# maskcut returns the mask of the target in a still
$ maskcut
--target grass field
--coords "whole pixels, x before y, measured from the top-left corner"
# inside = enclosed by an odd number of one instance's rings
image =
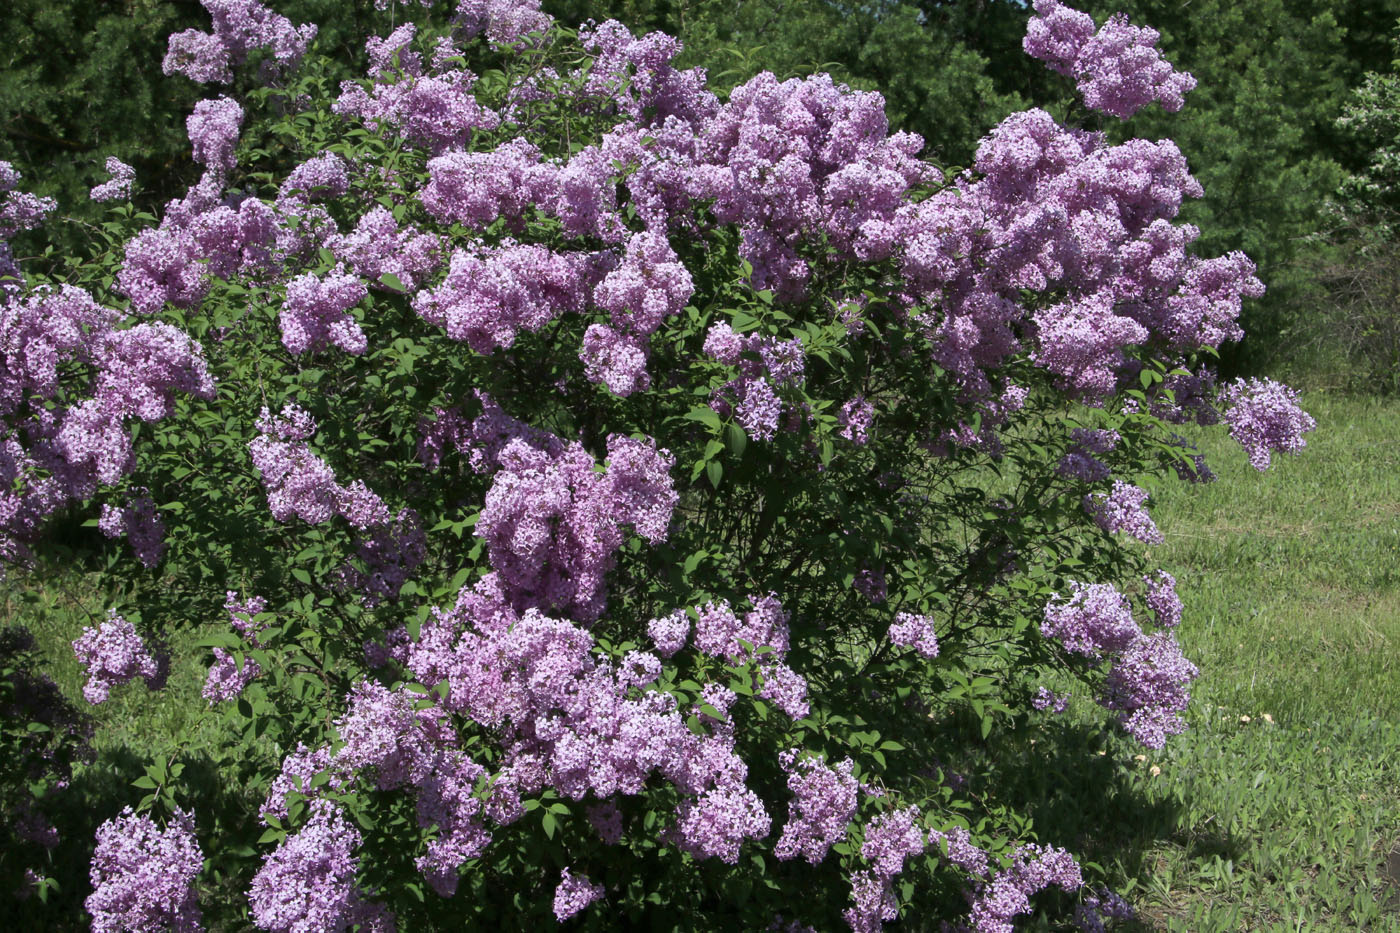
[[[1200,666],[1188,732],[1152,755],[1091,728],[1102,711],[1082,710],[1060,724],[1056,756],[1025,796],[1042,800],[1034,818],[1043,839],[1075,844],[1091,855],[1138,910],[1142,928],[1193,931],[1400,930],[1400,850],[1400,773],[1400,444],[1400,403],[1322,396],[1303,399],[1320,423],[1302,456],[1282,458],[1267,474],[1256,474],[1222,431],[1201,432],[1197,439],[1221,479],[1206,488],[1166,484],[1154,496],[1153,514],[1168,540],[1152,557],[1178,577],[1187,612],[1180,633],[1187,654]],[[142,761],[168,750],[201,708],[199,651],[176,647],[189,661],[173,673],[168,693],[155,702],[140,685],[123,688],[99,709],[98,762],[80,783],[89,805],[118,809]],[[66,643],[103,610],[101,599],[79,580],[35,594],[12,587],[0,594],[0,619],[27,623],[41,641],[61,687],[78,699],[82,674]]]
[[[1256,473],[1223,431],[1200,431],[1198,441],[1220,479],[1207,487],[1164,486],[1154,499],[1153,515],[1168,540],[1153,556],[1178,576],[1186,612],[1180,635],[1186,652],[1203,671],[1194,688],[1189,732],[1170,741],[1165,751],[1135,761],[1128,745],[1114,746],[1125,766],[1124,788],[1148,805],[1137,824],[1118,828],[1132,856],[1114,867],[1147,927],[1187,931],[1286,930],[1400,930],[1400,854],[1389,856],[1400,843],[1400,444],[1400,403],[1341,397],[1310,397],[1303,402],[1320,424],[1301,456],[1281,458],[1265,475]]]

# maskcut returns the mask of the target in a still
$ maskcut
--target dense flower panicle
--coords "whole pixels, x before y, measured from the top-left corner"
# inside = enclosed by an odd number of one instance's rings
[[[1120,895],[1106,887],[1100,889],[1095,893],[1084,895],[1084,901],[1076,911],[1074,922],[1082,933],[1108,933],[1104,920],[1129,921],[1138,918],[1135,909]]]
[[[603,885],[591,883],[587,875],[572,875],[568,867],[561,871],[561,879],[556,888],[553,904],[553,911],[557,920],[561,922],[575,915],[606,894]]]
[[[346,163],[341,157],[332,153],[322,153],[299,164],[290,172],[279,188],[278,202],[318,200],[343,196],[349,189],[350,180]]]
[[[1186,725],[1180,714],[1189,703],[1188,685],[1199,673],[1198,669],[1184,657],[1174,636],[1167,632],[1157,632],[1138,639],[1116,660],[1108,675],[1105,707],[1118,711],[1125,730],[1147,748],[1163,748],[1167,736],[1185,732]]]
[[[578,443],[543,451],[521,439],[509,441],[501,451],[502,470],[494,478],[474,532],[486,540],[490,562],[517,604],[565,610],[583,620],[597,619],[606,604],[604,577],[615,565],[615,553],[624,541],[623,526],[628,526],[653,543],[664,540],[678,496],[668,473],[675,460],[666,450],[657,450],[653,444],[614,434],[608,438],[608,468],[602,473],[595,471],[593,460]]]
[[[1155,576],[1144,576],[1144,581],[1147,587],[1145,602],[1154,614],[1158,626],[1169,629],[1177,626],[1181,619],[1184,607],[1176,591],[1176,578],[1165,570],[1158,570]]]
[[[111,177],[108,181],[91,189],[90,198],[97,201],[130,200],[135,174],[135,169],[114,156],[108,156],[105,162],[104,168]]]
[[[1222,419],[1228,427],[1231,435],[1247,452],[1251,466],[1260,471],[1269,468],[1272,452],[1297,453],[1306,445],[1302,435],[1316,427],[1316,421],[1300,408],[1296,391],[1272,379],[1239,379],[1223,388],[1220,401],[1226,406]]]
[[[125,245],[125,260],[117,276],[117,290],[130,299],[132,310],[142,314],[154,314],[168,302],[182,308],[196,307],[207,293],[208,285],[205,268],[200,262],[198,243],[188,231],[176,229],[148,229],[137,234]]]
[[[762,684],[758,694],[761,698],[770,700],[787,716],[794,721],[802,719],[808,715],[810,708],[807,698],[808,685],[806,679],[784,663],[766,663],[760,665]]]
[[[112,687],[139,677],[146,679],[149,684],[156,682],[159,675],[157,662],[130,622],[117,614],[115,609],[111,609],[107,620],[100,623],[97,628],[85,627],[81,636],[72,643],[76,657],[87,671],[88,679],[83,688],[84,697],[90,703],[96,705],[106,700]]]
[[[718,107],[717,99],[705,86],[705,70],[698,67],[680,72],[671,63],[682,49],[678,40],[659,31],[636,37],[620,22],[610,20],[600,24],[587,24],[578,30],[582,46],[594,56],[583,91],[585,96],[599,98],[616,107],[631,120],[644,126],[662,125],[672,120],[693,126],[714,114]]]
[[[695,626],[694,643],[699,650],[714,657],[721,657],[735,664],[742,663],[764,648],[771,649],[770,656],[779,659],[787,652],[789,639],[788,626],[789,617],[773,593],[762,597],[750,596],[750,601],[754,608],[741,617],[732,610],[726,599],[695,607],[697,621]],[[742,642],[747,642],[752,648],[746,648]]]
[[[1176,72],[1155,47],[1160,35],[1150,28],[1130,26],[1125,15],[1115,14],[1095,33],[1092,17],[1055,0],[1036,0],[1022,46],[1028,55],[1043,60],[1052,70],[1075,78],[1086,106],[1125,119],[1155,100],[1172,113],[1182,108],[1184,94],[1195,88],[1197,81],[1188,73]]]
[[[241,664],[233,653],[222,647],[214,647],[213,652],[214,659],[209,669],[202,694],[211,704],[236,699],[242,692],[244,688],[263,672],[256,661],[249,657],[244,657]]]
[[[244,117],[244,111],[236,101],[226,97],[198,101],[192,114],[187,120],[188,134],[193,147],[193,160],[217,171],[230,172],[236,165],[234,149]]]
[[[680,848],[696,859],[717,858],[729,865],[737,863],[743,842],[750,839],[762,839],[769,834],[771,821],[760,798],[740,781],[727,781],[680,805],[672,831]]]
[[[1101,293],[1076,301],[1068,301],[1039,312],[1034,316],[1039,344],[1031,359],[1058,378],[1063,389],[1091,400],[1107,397],[1117,385],[1117,370],[1126,362],[1125,350],[1146,340],[1150,332],[1135,320],[1114,314],[1112,297]]]
[[[1028,22],[1026,35],[1023,40],[1023,48],[1027,55],[1042,60],[1052,69],[1068,77],[1072,74],[1075,61],[1095,33],[1093,18],[1056,0],[1034,0],[1034,14]]]
[[[465,342],[478,353],[489,354],[498,347],[510,348],[520,330],[535,331],[565,312],[577,312],[583,309],[589,275],[586,255],[554,252],[543,246],[508,243],[498,247],[455,251],[449,261],[448,275],[437,287],[420,292],[413,301],[414,310],[427,322],[444,328],[449,338]]]
[[[253,919],[259,929],[281,933],[305,933],[322,930],[345,930],[356,924],[380,924],[392,930],[392,921],[387,921],[382,906],[365,902],[357,886],[359,858],[353,853],[363,839],[339,806],[325,800],[313,800],[310,805],[310,819],[269,854],[254,878],[248,893]]]
[[[331,749],[323,747],[313,750],[300,743],[296,749],[285,756],[278,776],[273,779],[259,813],[265,825],[270,818],[286,821],[289,817],[288,795],[294,793],[309,797],[314,796],[313,779],[319,774],[327,774],[329,779],[326,786],[333,791],[343,788],[346,782],[345,776],[331,769]]]
[[[1070,651],[1089,657],[1120,653],[1141,637],[1141,630],[1134,620],[1126,597],[1110,584],[1087,584],[1071,582],[1071,597],[1067,601],[1057,595],[1045,608],[1041,633],[1047,637],[1057,639]]]
[[[32,229],[40,225],[46,216],[56,208],[57,203],[54,199],[16,190],[21,175],[10,162],[0,160],[0,205],[0,241],[7,240],[22,231]]]
[[[456,221],[476,230],[483,229],[502,216],[517,228],[531,206],[546,205],[556,196],[558,168],[543,162],[539,148],[521,137],[486,152],[451,151],[428,161],[429,182],[419,194],[425,209],[435,218],[446,223]]]
[[[368,290],[358,277],[345,272],[343,266],[338,265],[323,278],[310,273],[295,278],[287,284],[285,300],[279,318],[284,346],[295,355],[322,350],[332,345],[353,355],[363,354],[367,348],[367,339],[359,324],[348,312],[365,298]]]
[[[1085,510],[1100,528],[1109,533],[1123,532],[1144,543],[1159,544],[1166,540],[1152,520],[1145,507],[1149,494],[1139,487],[1120,481],[1115,481],[1111,493],[1093,493],[1086,496],[1083,502]]]
[[[924,851],[926,840],[918,823],[919,809],[911,806],[900,810],[886,811],[876,816],[865,828],[861,854],[872,872],[877,876],[887,881],[902,872],[906,858],[920,854]]]
[[[1067,892],[1074,892],[1084,884],[1079,866],[1064,849],[1027,844],[1018,850],[1012,865],[998,873],[978,894],[972,905],[969,917],[971,928],[976,933],[1014,933],[1013,918],[1030,911],[1030,896],[1054,884]]]
[[[108,411],[122,417],[136,417],[148,422],[157,421],[172,415],[176,391],[203,399],[213,399],[215,386],[200,344],[184,332],[166,323],[140,323],[128,329],[112,332],[104,343],[99,370],[94,385],[94,397]]]
[[[973,843],[970,832],[962,827],[955,826],[945,831],[931,830],[929,834],[929,846],[939,845],[948,859],[968,874],[976,877],[985,877],[989,866],[987,854]]]
[[[213,34],[191,29],[171,35],[162,68],[166,75],[182,74],[199,83],[230,83],[233,79],[232,67],[242,64],[254,50],[264,49],[269,53],[269,60],[264,62],[260,76],[266,80],[299,64],[317,31],[317,26],[304,24],[298,27],[256,0],[200,0],[212,18]]]
[[[851,874],[852,897],[856,905],[844,911],[843,917],[854,933],[879,933],[883,928],[884,922],[898,918],[898,904],[892,887],[888,881],[880,878],[871,871],[861,870]]]
[[[204,860],[195,836],[193,814],[177,808],[163,831],[147,815],[137,815],[127,806],[118,817],[104,822],[96,832],[97,843],[89,870],[94,890],[83,903],[93,919],[92,929],[98,933],[193,933],[204,929],[193,886]]]
[[[433,73],[424,72],[421,56],[409,49],[417,27],[408,22],[386,38],[372,37],[365,44],[371,63],[369,87],[350,81],[342,82],[340,95],[331,108],[335,113],[359,118],[373,129],[386,135],[394,133],[413,143],[427,147],[434,154],[467,147],[478,131],[495,129],[501,120],[494,112],[481,106],[470,90],[477,77],[469,71],[455,67],[454,56],[438,57],[431,63]]]
[[[554,21],[552,17],[541,11],[541,0],[459,0],[453,19],[454,25],[466,39],[484,34],[493,47],[523,48],[527,37],[547,31]]]
[[[53,397],[59,389],[60,365],[68,361],[97,362],[105,337],[124,316],[119,312],[102,306],[86,290],[63,284],[56,289],[41,286],[23,298],[0,302],[0,413],[8,414],[17,410],[26,396]]]
[[[606,324],[593,324],[586,330],[579,357],[585,364],[585,376],[591,382],[606,386],[610,392],[620,397],[626,397],[650,387],[652,379],[646,368],[648,354],[645,340],[618,331]]]
[[[889,630],[890,639],[894,644],[912,648],[921,656],[927,659],[933,659],[938,655],[939,649],[932,617],[925,615],[906,612],[899,612]]]
[[[788,775],[787,786],[794,796],[789,803],[789,816],[773,852],[782,861],[801,855],[809,864],[816,865],[824,859],[831,846],[845,839],[848,828],[856,813],[859,783],[852,773],[854,764],[850,757],[829,768],[820,758],[809,756],[799,757],[799,749],[790,749],[779,756],[781,764]]]
[[[683,649],[690,634],[690,619],[685,610],[681,609],[668,615],[651,620],[647,625],[648,635],[656,646],[658,653],[665,657],[669,657]]]
[[[156,511],[153,501],[147,496],[138,496],[128,501],[127,506],[119,508],[104,503],[98,523],[99,530],[108,538],[126,537],[139,561],[148,568],[154,567],[160,562],[165,550],[165,525]]]
[[[400,227],[389,210],[377,204],[359,219],[351,233],[331,235],[325,243],[338,259],[348,264],[356,274],[371,283],[377,283],[385,275],[394,275],[405,290],[412,292],[421,287],[442,265],[443,241],[435,234],[421,231],[409,225]]]
[[[320,524],[330,520],[336,514],[341,492],[333,471],[322,459],[313,454],[303,441],[279,439],[268,425],[271,419],[264,408],[264,421],[259,424],[260,435],[250,442],[249,448],[253,464],[260,474],[267,490],[269,507],[276,521],[285,521],[294,515],[311,524]],[[289,413],[284,409],[284,417]]]

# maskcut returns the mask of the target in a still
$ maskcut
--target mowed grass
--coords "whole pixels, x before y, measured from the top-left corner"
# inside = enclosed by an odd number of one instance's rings
[[[1100,731],[1105,713],[1085,703],[1045,730],[1051,741],[1034,743],[1026,762],[1043,753],[1050,766],[1022,769],[1025,797],[1038,800],[1035,826],[1042,839],[1085,850],[1140,913],[1137,928],[1179,931],[1400,930],[1400,831],[1400,406],[1400,402],[1312,395],[1303,401],[1320,423],[1301,456],[1279,458],[1269,473],[1257,474],[1221,428],[1193,434],[1221,478],[1207,487],[1162,483],[1151,509],[1167,540],[1151,557],[1177,576],[1187,613],[1179,634],[1187,654],[1202,670],[1188,715],[1191,728],[1156,754]],[[204,654],[190,633],[174,646],[177,660],[167,692],[151,695],[142,684],[126,685],[98,709],[97,761],[79,781],[89,824],[139,797],[129,783],[152,758],[214,739],[200,723]],[[36,590],[0,587],[0,621],[27,624],[44,647],[51,674],[80,706],[83,675],[67,643],[106,609],[94,578],[73,577]]]
[[[1196,432],[1195,439],[1220,478],[1208,487],[1163,484],[1151,508],[1167,540],[1152,556],[1177,575],[1186,612],[1179,634],[1186,653],[1199,667],[1187,733],[1170,740],[1163,752],[1135,758],[1142,750],[1114,742],[1114,753],[1126,762],[1125,786],[1150,805],[1131,857],[1109,869],[1123,879],[1146,927],[1182,931],[1303,930],[1400,930],[1400,853],[1390,854],[1400,843],[1400,402],[1306,395],[1303,404],[1319,422],[1301,455],[1278,458],[1268,473],[1257,473],[1221,429]]]

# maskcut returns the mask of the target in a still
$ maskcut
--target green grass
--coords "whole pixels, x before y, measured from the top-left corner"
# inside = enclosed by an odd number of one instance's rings
[[[1139,910],[1142,928],[1181,931],[1400,930],[1400,861],[1386,869],[1387,856],[1400,842],[1400,446],[1400,403],[1338,397],[1304,398],[1319,424],[1300,457],[1282,457],[1266,475],[1253,472],[1236,446],[1217,428],[1195,438],[1221,478],[1208,487],[1165,484],[1156,491],[1152,513],[1168,539],[1151,557],[1177,575],[1187,612],[1179,634],[1187,654],[1202,670],[1188,715],[1191,729],[1151,755],[1122,738],[1103,738],[1103,711],[1087,707],[1045,728],[1046,739],[1034,742],[1008,796],[1030,800],[1040,838],[1086,852]],[[151,695],[139,684],[120,688],[98,709],[97,762],[81,780],[85,804],[104,818],[135,798],[129,782],[152,757],[169,751],[201,714],[202,650],[177,643],[178,666],[165,694]],[[0,593],[0,620],[24,622],[34,631],[63,690],[80,702],[82,674],[67,643],[105,609],[91,582],[78,578],[69,587]],[[190,746],[205,740],[197,726]]]
[[[1189,732],[1170,741],[1164,752],[1131,762],[1125,784],[1163,817],[1140,827],[1135,864],[1117,866],[1131,884],[1130,897],[1150,927],[1174,930],[1400,930],[1400,878],[1387,877],[1386,857],[1400,842],[1400,452],[1400,403],[1341,397],[1304,398],[1319,424],[1300,456],[1279,458],[1267,473],[1257,474],[1221,430],[1199,432],[1197,439],[1220,479],[1208,487],[1163,486],[1154,499],[1153,514],[1168,541],[1152,555],[1177,575],[1186,611],[1180,634],[1184,649],[1203,671],[1193,690]]]

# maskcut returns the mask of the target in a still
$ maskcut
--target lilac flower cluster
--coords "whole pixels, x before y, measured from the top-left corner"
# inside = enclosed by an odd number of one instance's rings
[[[105,162],[105,169],[111,177],[108,181],[91,189],[90,194],[91,199],[97,201],[130,200],[136,170],[114,156],[108,156]]]
[[[98,522],[98,528],[108,538],[126,537],[140,562],[149,569],[160,563],[165,550],[165,525],[155,510],[154,502],[146,495],[131,498],[123,508],[104,503]]]
[[[260,665],[251,657],[243,656],[241,666],[233,653],[222,647],[214,647],[214,661],[207,674],[203,695],[211,704],[235,699],[249,683],[262,673]],[[266,609],[266,600],[258,596],[251,596],[240,600],[237,591],[227,591],[225,606],[231,628],[253,647],[260,647],[258,633],[266,624],[256,622],[255,617]]]
[[[1143,576],[1147,591],[1145,602],[1154,614],[1157,626],[1166,629],[1175,628],[1180,622],[1184,607],[1176,591],[1176,578],[1165,570],[1158,570],[1155,576]]]
[[[556,888],[553,905],[553,911],[557,920],[561,922],[579,913],[592,903],[605,895],[605,888],[601,885],[592,883],[586,875],[574,876],[567,867],[562,869],[560,882]]]
[[[1084,497],[1083,503],[1085,510],[1100,528],[1109,533],[1124,532],[1142,542],[1152,544],[1161,544],[1165,539],[1146,510],[1147,491],[1122,481],[1115,481],[1110,493],[1092,493]]]
[[[346,273],[342,265],[338,264],[323,278],[310,273],[298,277],[287,283],[285,300],[279,318],[284,346],[294,355],[322,350],[329,346],[334,346],[352,355],[361,355],[367,350],[367,339],[359,324],[348,312],[367,296],[367,289],[357,276]]]
[[[1111,470],[1095,455],[1102,455],[1114,450],[1121,441],[1121,437],[1115,429],[1098,430],[1083,428],[1074,428],[1071,432],[1071,447],[1057,465],[1056,472],[1063,476],[1073,477],[1085,482],[1103,482],[1111,476]]]
[[[0,213],[0,240],[7,241],[19,232],[37,227],[57,206],[54,199],[16,190],[22,176],[9,162],[0,161]]]
[[[925,615],[906,612],[899,612],[889,630],[889,637],[893,644],[911,648],[923,658],[932,659],[938,655],[939,647],[932,617]]]
[[[231,172],[236,165],[234,149],[244,117],[243,108],[235,101],[226,97],[203,100],[197,103],[191,116],[187,118],[187,130],[193,149],[194,160],[205,165],[212,171],[226,173]]]
[[[722,415],[733,414],[749,435],[757,439],[768,440],[775,436],[783,406],[773,387],[795,386],[803,381],[805,369],[805,350],[799,337],[784,342],[759,334],[740,335],[727,323],[721,322],[711,326],[703,346],[703,353],[721,363],[738,368],[740,375],[717,390],[711,401],[711,407]]]
[[[1098,661],[1112,660],[1100,704],[1117,712],[1126,731],[1148,748],[1163,748],[1166,736],[1183,732],[1186,726],[1181,716],[1189,701],[1188,686],[1200,671],[1184,657],[1174,636],[1165,630],[1146,635],[1134,620],[1127,599],[1110,584],[1072,584],[1072,597],[1066,601],[1057,596],[1045,608],[1041,633],[1060,642],[1068,650]],[[1162,624],[1177,623],[1181,606],[1166,583],[1169,574],[1159,584],[1149,579],[1148,602]]]
[[[586,621],[598,618],[606,604],[605,574],[614,566],[615,553],[624,541],[623,526],[628,525],[653,544],[667,538],[670,516],[678,498],[668,473],[675,461],[669,452],[619,434],[608,437],[608,469],[595,471],[593,460],[580,444],[555,444],[553,450],[539,448],[520,438],[508,442],[499,452],[501,468],[494,477],[474,532],[485,540],[491,564],[516,605],[563,610]]]
[[[457,60],[455,55],[438,56],[425,72],[421,56],[409,50],[417,28],[408,22],[385,38],[371,37],[366,46],[371,62],[369,87],[350,81],[342,82],[341,94],[332,107],[335,113],[358,118],[380,133],[395,133],[410,142],[427,147],[434,153],[465,148],[479,130],[493,130],[500,124],[497,114],[481,106],[470,90],[476,78],[469,70],[449,66]]]
[[[541,11],[541,0],[460,0],[454,18],[454,24],[464,37],[471,38],[484,34],[493,47],[521,48],[528,37],[546,31],[553,24],[553,18]]]
[[[586,255],[554,252],[543,246],[516,244],[508,241],[497,248],[457,249],[450,258],[447,276],[436,288],[420,292],[413,301],[414,310],[427,322],[444,328],[450,339],[466,342],[474,351],[486,355],[499,347],[510,348],[520,330],[535,331],[564,313],[582,311],[590,272]]]
[[[1196,87],[1196,80],[1188,73],[1176,72],[1155,47],[1160,35],[1150,28],[1130,26],[1125,15],[1114,15],[1095,33],[1092,18],[1056,0],[1034,0],[1035,16],[1030,20],[1023,46],[1028,55],[1043,60],[1055,71],[1075,78],[1087,107],[1125,119],[1155,100],[1171,113],[1181,109],[1184,95]]]
[[[1223,388],[1221,399],[1226,406],[1223,419],[1233,437],[1247,452],[1251,466],[1260,471],[1268,469],[1273,452],[1297,453],[1306,445],[1302,435],[1316,427],[1316,421],[1300,408],[1296,391],[1272,379],[1239,379]]]
[[[1030,896],[1054,884],[1067,892],[1077,891],[1083,884],[1080,867],[1064,849],[1027,844],[1018,849],[1010,866],[997,873],[982,889],[974,901],[969,916],[974,933],[1014,933],[1013,918],[1030,910]]]
[[[338,805],[319,799],[310,803],[310,819],[271,853],[253,879],[248,895],[253,919],[259,929],[281,933],[317,930],[344,930],[358,924],[364,929],[393,930],[392,918],[381,905],[366,901],[357,885],[359,858],[353,853],[363,839]]]
[[[267,50],[271,59],[264,63],[261,75],[265,80],[299,64],[317,31],[316,25],[293,26],[291,22],[256,0],[199,0],[212,18],[213,34],[191,29],[171,35],[162,71],[168,75],[181,74],[199,83],[229,83],[233,81],[232,68],[243,63],[253,51]]]
[[[87,671],[88,679],[83,688],[84,699],[95,706],[108,698],[111,688],[141,676],[154,689],[160,675],[159,666],[131,623],[111,609],[107,620],[101,622],[97,628],[85,627],[80,637],[72,642],[76,657]]]
[[[843,916],[854,933],[879,933],[884,921],[894,919],[898,913],[892,881],[903,869],[905,858],[923,853],[927,842],[918,822],[919,809],[911,806],[903,809],[886,811],[876,816],[866,827],[861,853],[868,867],[851,875],[852,893],[855,906],[844,911]]]
[[[164,931],[195,933],[204,929],[193,885],[203,866],[203,855],[194,834],[194,816],[178,807],[163,831],[146,815],[137,815],[127,806],[118,817],[104,822],[97,831],[90,871],[93,890],[83,904],[93,919],[92,929],[98,933],[160,933]]]
[[[389,524],[393,518],[383,500],[358,481],[343,487],[336,482],[333,470],[310,450],[306,442],[317,430],[311,414],[289,402],[275,418],[265,407],[256,425],[260,434],[249,443],[250,455],[268,493],[268,503],[275,520],[282,522],[295,515],[310,524],[321,524],[340,514],[354,527],[364,530]]]
[[[859,446],[865,445],[869,439],[869,430],[873,421],[874,405],[862,396],[857,396],[844,403],[838,415],[837,421],[840,428],[839,434]]]
[[[853,775],[854,762],[849,757],[832,768],[819,758],[808,755],[799,757],[799,750],[794,748],[783,752],[778,759],[788,776],[787,784],[794,797],[789,803],[789,818],[774,849],[775,856],[782,861],[801,855],[809,864],[816,865],[823,860],[832,845],[845,839],[848,828],[856,813],[859,783]]]
[[[349,264],[356,274],[371,283],[378,283],[383,276],[394,275],[407,291],[416,291],[441,266],[443,245],[439,237],[407,225],[400,227],[389,210],[378,205],[360,217],[351,233],[330,235],[324,243],[338,259]]]
[[[988,856],[984,851],[971,842],[971,834],[965,827],[954,826],[945,831],[931,830],[929,834],[929,846],[938,845],[949,861],[970,875],[977,877],[985,877],[989,867]]]

